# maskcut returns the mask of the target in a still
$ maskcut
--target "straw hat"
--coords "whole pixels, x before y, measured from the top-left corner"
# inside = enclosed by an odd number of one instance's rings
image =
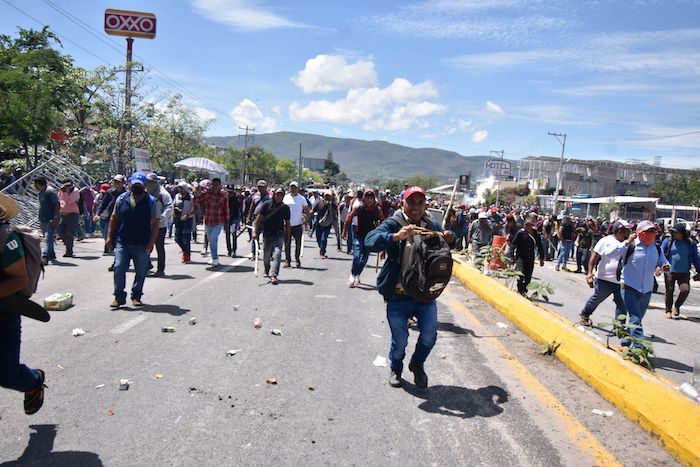
[[[0,193],[0,222],[8,222],[17,215],[19,211],[19,207],[15,200],[6,195]]]

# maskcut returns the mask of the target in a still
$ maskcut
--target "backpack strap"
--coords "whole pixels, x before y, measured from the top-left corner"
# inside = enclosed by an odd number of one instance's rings
[[[627,263],[629,259],[635,251],[635,244],[633,243],[629,245],[625,253],[624,258],[620,258],[616,272],[616,277],[618,281],[621,279],[622,271],[624,267]],[[660,252],[660,248],[657,244],[657,247]]]

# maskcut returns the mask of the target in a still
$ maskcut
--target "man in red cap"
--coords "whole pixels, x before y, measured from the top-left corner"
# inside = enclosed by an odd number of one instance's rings
[[[427,204],[425,189],[414,186],[404,190],[402,208],[366,236],[365,243],[368,250],[376,252],[387,251],[387,258],[377,278],[377,288],[384,298],[387,305],[387,318],[392,335],[389,356],[391,369],[389,384],[393,387],[400,387],[404,383],[401,376],[408,338],[408,318],[417,317],[420,333],[417,344],[409,365],[409,370],[414,373],[414,383],[421,388],[428,388],[428,377],[424,370],[424,363],[435,344],[437,336],[437,307],[435,299],[425,302],[416,300],[409,296],[403,288],[401,279],[402,267],[405,262],[406,241],[417,233],[417,229],[442,230],[439,224],[426,214]],[[455,236],[453,232],[447,230],[444,235],[451,248],[454,244]]]

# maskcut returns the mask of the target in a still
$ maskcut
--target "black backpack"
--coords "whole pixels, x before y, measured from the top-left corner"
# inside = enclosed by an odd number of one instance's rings
[[[622,271],[624,267],[635,250],[635,245],[634,243],[628,247],[623,259],[622,257],[618,263],[616,274],[617,281],[621,281]],[[659,244],[655,243],[659,257],[661,256],[661,248]]]
[[[449,246],[442,236],[426,236],[415,234],[412,239],[411,250],[406,258],[403,252],[408,246],[405,240],[402,250],[402,259],[400,279],[402,287],[408,296],[420,302],[429,302],[436,299],[444,290],[450,281],[453,263]],[[401,226],[409,225],[400,211],[393,218]],[[426,223],[432,227],[432,220]]]

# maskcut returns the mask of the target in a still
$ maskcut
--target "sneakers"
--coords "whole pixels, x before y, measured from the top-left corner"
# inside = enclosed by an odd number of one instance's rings
[[[278,280],[276,276],[270,276],[270,280],[271,284],[276,285],[278,284]]]
[[[140,307],[144,305],[140,298],[132,298],[132,302],[133,306],[138,307]]]
[[[43,405],[44,399],[44,390],[47,386],[44,384],[45,380],[45,372],[39,368],[35,370],[40,374],[41,382],[40,386],[36,389],[31,391],[25,392],[24,403],[24,408],[25,414],[30,415],[37,413]]]
[[[416,365],[410,362],[409,366],[409,370],[414,374],[414,382],[417,387],[424,389],[428,387],[428,377],[424,370],[423,365]]]
[[[283,267],[288,268],[292,267],[291,266],[291,262],[290,261],[286,261],[283,263]]]
[[[165,275],[164,271],[162,270],[157,270],[156,272],[151,275],[151,277],[164,277]]]
[[[357,286],[361,284],[360,276],[358,275],[353,277],[355,277],[354,284],[354,286]]]
[[[114,262],[108,269],[109,272],[113,272],[115,268]]]
[[[390,386],[396,388],[398,388],[402,386],[403,382],[403,380],[401,376],[402,371],[391,370],[390,376],[388,381]]]
[[[352,288],[353,287],[357,284],[355,283],[356,277],[351,275],[349,278],[347,283],[348,287]]]
[[[182,257],[182,263],[184,263],[186,264],[190,262],[190,255],[188,254],[183,254]]]
[[[120,306],[125,305],[126,301],[124,300],[119,300],[115,298],[115,299],[110,305],[110,307],[114,309],[118,309]]]
[[[218,259],[212,259],[208,261],[207,264],[213,266],[218,266],[220,264]]]
[[[296,260],[296,266],[297,268],[301,268],[301,264],[300,260]]]

